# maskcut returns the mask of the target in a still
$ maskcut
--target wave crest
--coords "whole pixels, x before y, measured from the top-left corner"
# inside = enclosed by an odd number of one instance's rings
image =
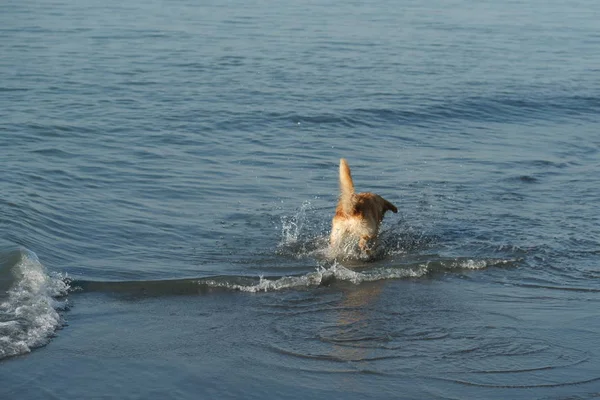
[[[457,258],[453,259],[433,261],[406,267],[398,267],[376,268],[364,271],[356,271],[345,267],[335,262],[330,268],[319,267],[316,271],[298,276],[287,276],[271,279],[260,277],[258,282],[253,284],[241,284],[225,281],[209,280],[202,282],[213,287],[220,287],[247,292],[275,291],[290,289],[328,285],[336,281],[342,281],[357,284],[381,280],[395,279],[418,278],[437,272],[445,272],[453,270],[472,270],[483,269],[493,265],[509,264],[510,260],[478,260]]]
[[[252,293],[288,290],[299,290],[323,286],[328,286],[337,282],[345,282],[357,285],[366,282],[395,279],[408,279],[425,277],[435,273],[441,273],[462,270],[471,270],[482,269],[492,266],[506,265],[513,262],[509,260],[480,260],[452,258],[393,267],[381,267],[360,271],[350,269],[335,262],[328,267],[321,266],[310,272],[299,275],[273,276],[269,277],[225,276],[173,280],[143,281],[73,281],[72,286],[75,290],[125,294],[130,295],[154,296],[171,295],[207,294],[216,291],[239,291]]]

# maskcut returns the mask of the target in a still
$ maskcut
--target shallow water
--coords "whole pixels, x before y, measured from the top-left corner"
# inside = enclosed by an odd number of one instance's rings
[[[326,398],[595,398],[600,392],[599,318],[600,192],[600,36],[597,31],[598,4],[594,2],[445,2],[395,3],[380,0],[364,4],[311,2],[300,5],[190,2],[7,2],[0,13],[0,210],[0,350],[3,398],[77,397],[114,398]],[[379,245],[371,259],[332,258],[327,250],[327,235],[337,196],[337,165],[341,156],[349,160],[357,189],[377,192],[398,206],[400,213],[386,215]]]

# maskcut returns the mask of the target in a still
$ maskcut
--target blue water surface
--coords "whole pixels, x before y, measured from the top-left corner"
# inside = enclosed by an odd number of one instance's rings
[[[73,397],[82,398],[472,398],[506,399],[593,398],[600,393],[599,315],[600,193],[600,3],[592,1],[402,1],[281,3],[268,1],[7,1],[0,5],[0,353],[4,379],[0,394],[7,398]],[[348,158],[358,191],[375,191],[398,206],[400,214],[385,216],[379,249],[372,259],[344,260],[327,257],[327,236],[338,192],[337,167],[340,157]]]

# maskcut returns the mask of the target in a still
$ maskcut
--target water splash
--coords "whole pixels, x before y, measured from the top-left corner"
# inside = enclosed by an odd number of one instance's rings
[[[289,246],[297,243],[303,230],[304,225],[307,223],[307,211],[312,208],[310,201],[304,201],[298,212],[291,216],[284,216],[281,218],[282,228],[280,246]]]

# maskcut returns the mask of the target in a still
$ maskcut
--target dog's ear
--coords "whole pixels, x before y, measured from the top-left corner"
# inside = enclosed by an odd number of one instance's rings
[[[384,203],[383,209],[385,213],[387,210],[394,212],[392,213],[397,213],[398,211],[396,207],[390,202],[382,198]]]

